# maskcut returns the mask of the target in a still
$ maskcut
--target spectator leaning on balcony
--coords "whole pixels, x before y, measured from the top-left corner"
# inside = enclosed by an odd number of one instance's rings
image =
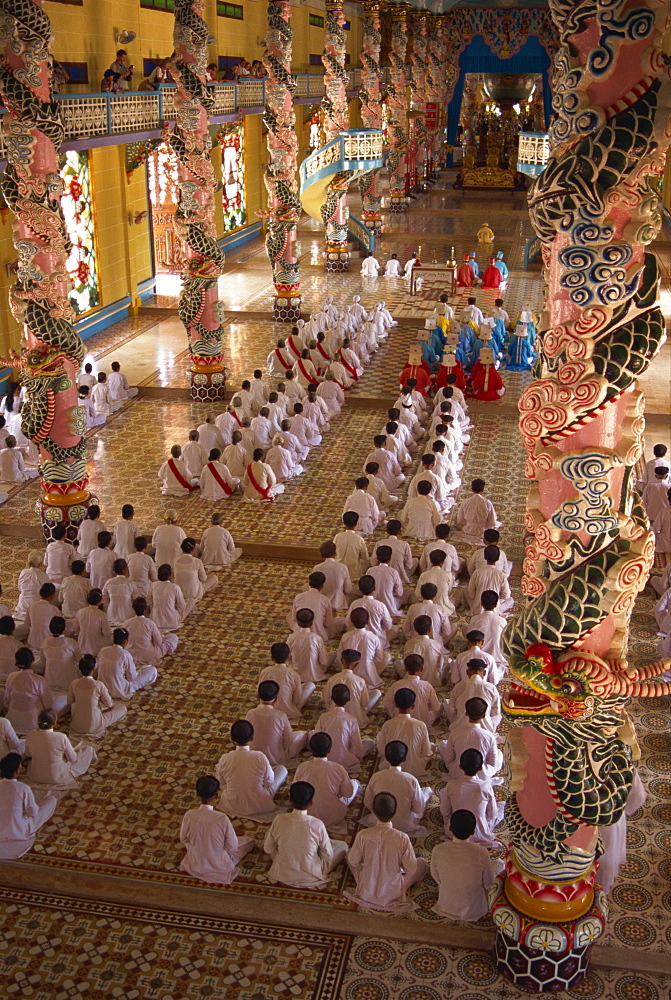
[[[208,83],[216,82],[217,78],[217,65],[214,63],[209,63],[206,68],[206,77]]]
[[[119,74],[119,88],[122,92],[130,90],[134,68],[136,68],[132,65],[127,65],[127,52],[121,48],[116,54],[116,59],[110,67],[113,73]]]
[[[120,93],[120,78],[119,74],[110,69],[105,71],[100,87],[101,91],[115,93]]]
[[[161,83],[169,82],[169,76],[167,68],[167,59],[159,59],[149,75],[143,80],[138,89],[141,90],[158,90]]]

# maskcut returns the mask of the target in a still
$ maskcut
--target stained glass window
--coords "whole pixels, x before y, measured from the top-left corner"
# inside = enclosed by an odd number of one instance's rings
[[[68,151],[64,156],[64,163],[60,172],[64,187],[61,203],[67,232],[71,240],[72,248],[66,263],[67,271],[73,281],[73,288],[70,294],[70,301],[76,313],[80,314],[86,312],[99,304],[99,292],[94,233],[94,225],[88,152]]]
[[[222,200],[224,231],[228,232],[244,225],[246,220],[243,129],[242,122],[219,132],[219,136],[222,158]]]

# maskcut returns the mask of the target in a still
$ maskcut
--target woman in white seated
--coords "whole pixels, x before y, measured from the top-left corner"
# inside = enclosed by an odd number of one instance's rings
[[[263,449],[258,448],[253,451],[252,461],[247,467],[243,481],[244,490],[243,495],[246,500],[255,501],[272,501],[276,495],[285,492],[284,484],[278,484],[275,474],[269,464],[263,461],[264,454]]]
[[[64,733],[53,731],[57,716],[53,709],[45,709],[38,715],[38,728],[31,731],[26,738],[25,755],[29,759],[27,763],[27,780],[32,784],[56,786],[72,784],[78,777],[85,773],[96,756],[93,747],[81,743],[75,748]]]

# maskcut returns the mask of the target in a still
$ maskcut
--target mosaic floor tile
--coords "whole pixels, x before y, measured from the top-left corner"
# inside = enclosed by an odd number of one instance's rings
[[[91,1000],[95,998],[118,1000],[262,1000],[283,997],[299,1000],[337,1000],[351,940],[343,935],[279,928],[212,917],[195,917],[149,909],[4,889],[0,915],[1,934],[0,967],[5,998],[29,997],[33,1000]]]

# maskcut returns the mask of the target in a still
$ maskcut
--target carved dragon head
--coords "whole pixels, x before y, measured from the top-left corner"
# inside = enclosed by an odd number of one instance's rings
[[[540,642],[527,647],[524,659],[516,659],[510,665],[512,680],[504,701],[506,715],[521,722],[549,716],[560,716],[567,719],[577,720],[592,717],[606,701],[610,708],[621,711],[629,697],[657,697],[671,694],[671,683],[655,679],[671,666],[671,660],[661,660],[640,668],[629,668],[625,660],[605,660],[591,652],[570,647],[555,659],[549,647]]]

